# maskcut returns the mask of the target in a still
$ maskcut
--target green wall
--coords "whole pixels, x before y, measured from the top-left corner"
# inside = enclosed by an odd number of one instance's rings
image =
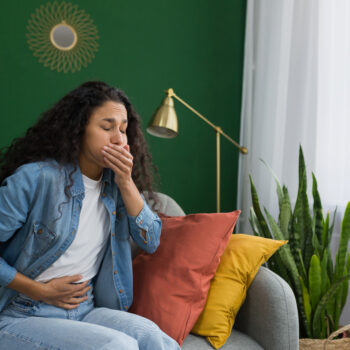
[[[88,0],[70,1],[90,14],[99,32],[99,49],[93,61],[79,72],[71,73],[59,73],[43,66],[29,49],[25,36],[28,19],[40,5],[48,2],[37,0],[11,0],[2,4],[0,27],[2,47],[0,51],[1,101],[0,136],[0,147],[8,146],[13,138],[22,136],[28,127],[34,124],[39,115],[69,91],[85,81],[93,79],[103,80],[124,90],[142,118],[144,132],[151,117],[165,95],[164,90],[172,87],[175,93],[233,138],[239,142],[243,56],[246,0],[192,1],[188,0],[170,1],[159,0],[147,1]],[[146,138],[155,163],[159,169],[161,181],[159,190],[172,196],[187,213],[216,211],[216,141],[215,132],[206,124],[176,100],[175,105],[179,121],[179,136],[174,139],[162,139],[146,134]],[[236,209],[238,150],[225,139],[221,137],[221,211],[231,211]]]

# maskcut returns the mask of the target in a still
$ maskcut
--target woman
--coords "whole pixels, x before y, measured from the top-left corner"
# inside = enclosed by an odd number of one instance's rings
[[[163,332],[151,320],[126,312],[132,304],[132,262],[129,239],[130,235],[138,246],[149,253],[153,253],[159,245],[161,222],[157,214],[151,210],[140,191],[147,190],[151,199],[157,200],[152,191],[152,179],[150,168],[157,169],[152,164],[140,126],[139,117],[122,91],[97,80],[83,84],[62,98],[31,127],[23,138],[16,139],[0,157],[0,349],[151,349],[180,349],[178,343]]]

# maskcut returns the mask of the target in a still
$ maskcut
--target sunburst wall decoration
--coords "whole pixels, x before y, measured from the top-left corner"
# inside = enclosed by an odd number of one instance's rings
[[[33,55],[38,58],[40,63],[43,63],[45,67],[50,67],[51,70],[55,70],[66,73],[80,71],[82,66],[86,67],[93,59],[98,49],[98,40],[99,38],[97,29],[89,15],[83,10],[79,9],[77,5],[64,2],[59,3],[55,1],[41,6],[33,13],[28,21],[26,37],[29,48],[33,51]]]

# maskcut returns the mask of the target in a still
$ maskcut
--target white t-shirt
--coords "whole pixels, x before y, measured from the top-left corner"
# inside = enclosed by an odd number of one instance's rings
[[[103,203],[100,197],[100,193],[102,184],[102,174],[99,180],[93,180],[82,174],[85,191],[85,195],[82,204],[77,232],[73,241],[64,253],[47,269],[34,279],[37,281],[45,282],[53,278],[76,275],[74,274],[80,274],[84,277],[75,283],[85,281],[91,279],[96,275],[104,253],[106,248],[110,225],[109,221],[108,212]]]

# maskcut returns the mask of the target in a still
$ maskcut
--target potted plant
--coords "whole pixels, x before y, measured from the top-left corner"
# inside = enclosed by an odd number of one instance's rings
[[[350,255],[347,248],[350,237],[350,202],[348,202],[342,222],[339,245],[334,266],[331,253],[330,244],[334,225],[335,211],[331,223],[329,211],[324,218],[315,176],[312,172],[312,184],[313,208],[310,208],[307,192],[307,176],[302,147],[299,147],[299,182],[297,199],[293,210],[286,185],[281,186],[277,177],[273,174],[276,183],[279,206],[279,215],[277,221],[264,207],[265,217],[260,207],[257,191],[250,176],[252,203],[249,220],[255,235],[280,240],[288,240],[289,242],[278,250],[269,260],[267,266],[284,279],[290,285],[296,297],[299,316],[300,332],[300,338],[324,339],[339,328],[339,319],[347,298],[348,290],[348,280],[350,276]]]

